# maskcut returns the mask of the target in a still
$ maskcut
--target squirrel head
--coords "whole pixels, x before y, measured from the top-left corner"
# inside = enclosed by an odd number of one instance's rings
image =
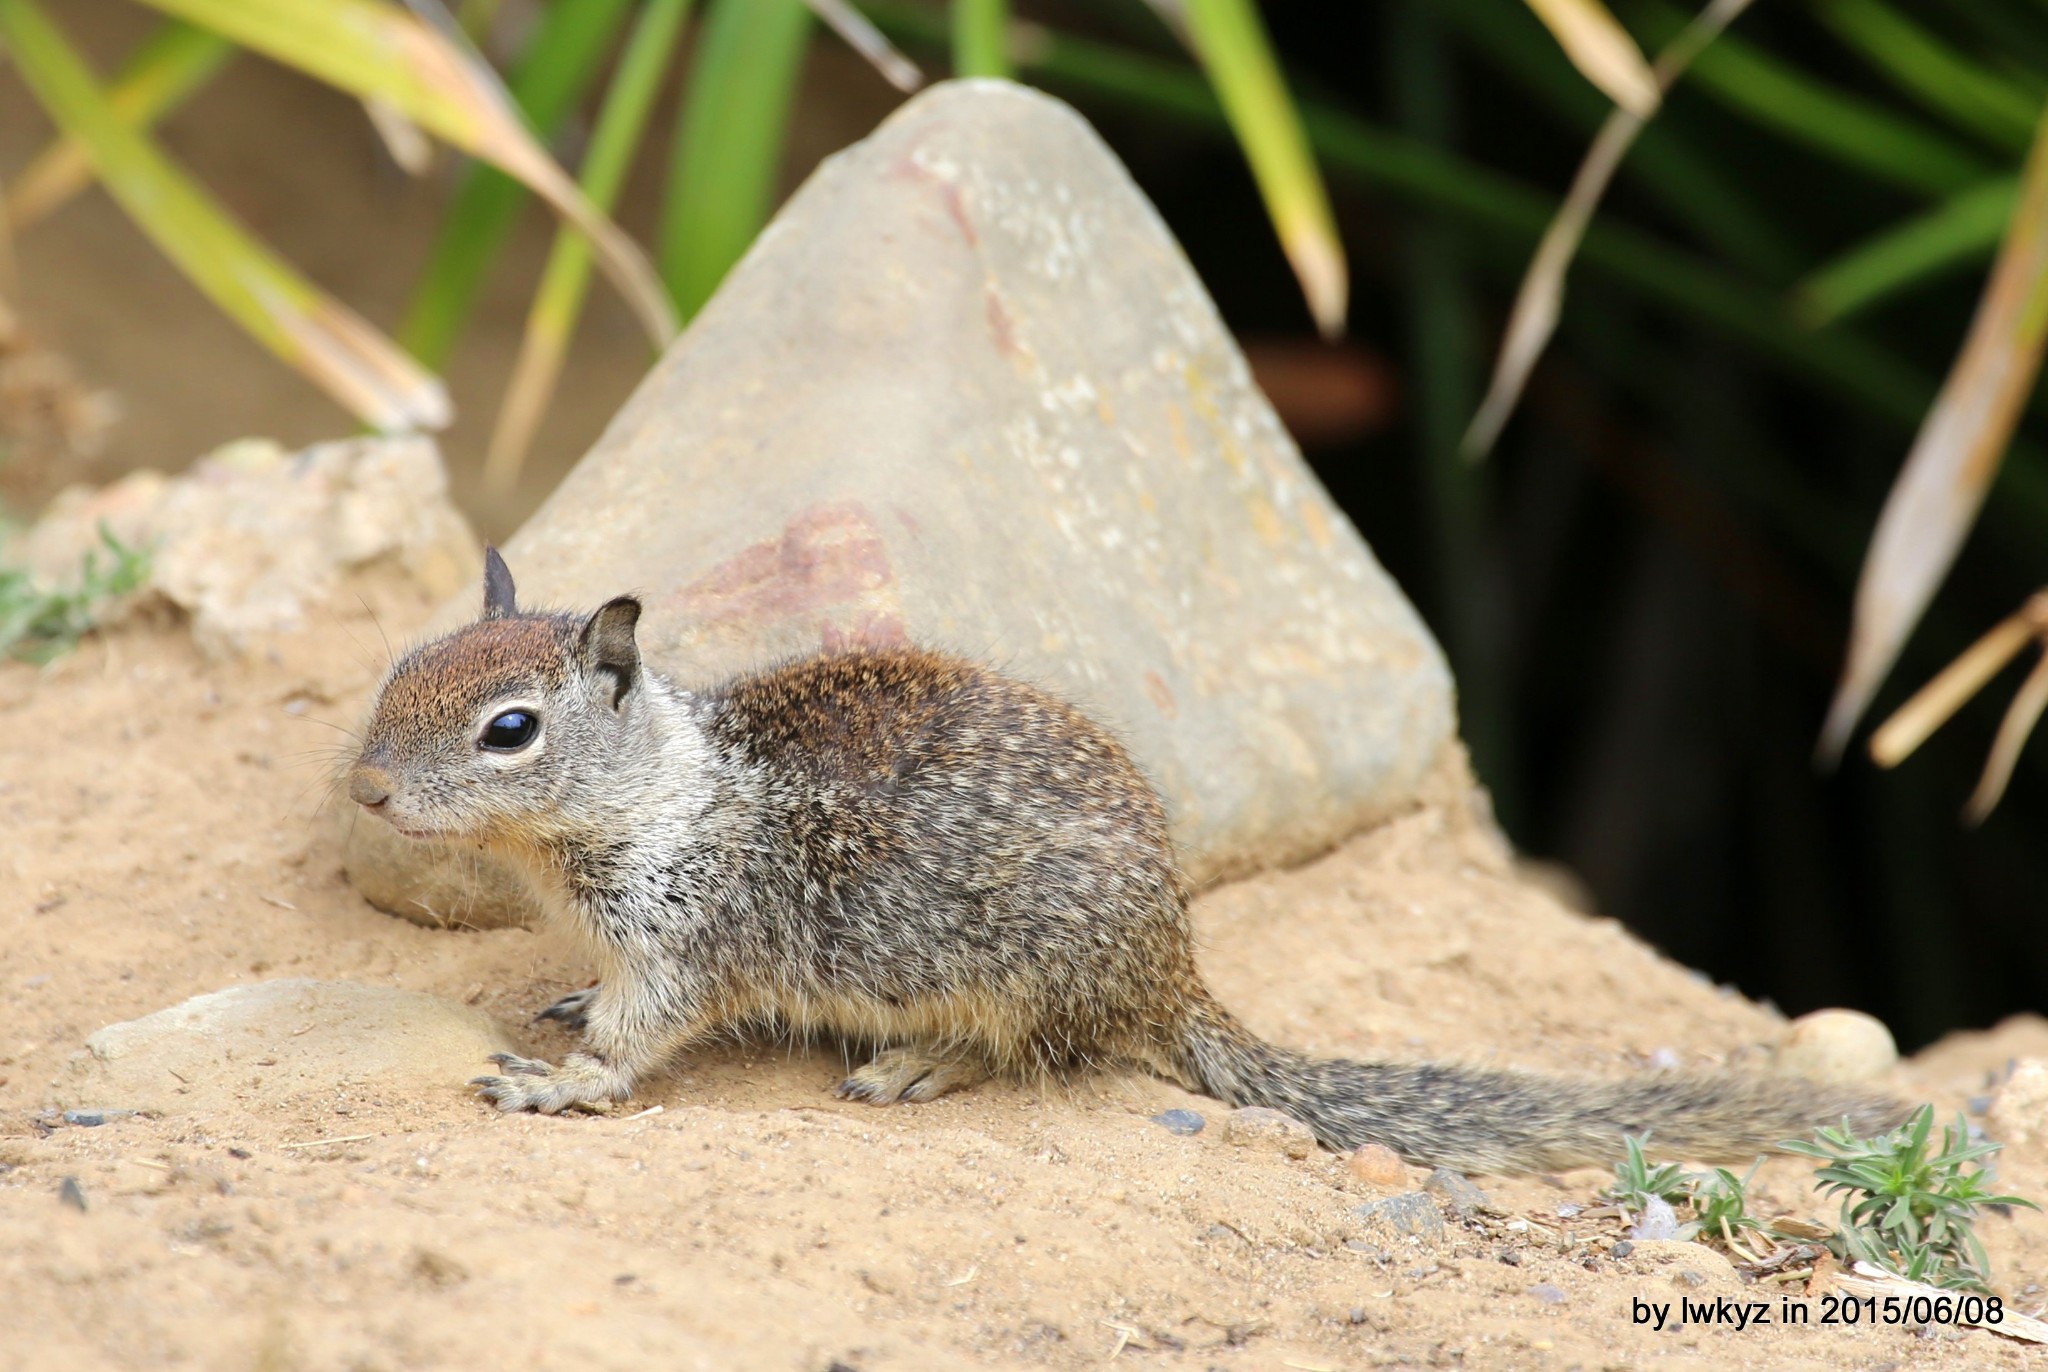
[[[349,798],[411,838],[529,838],[556,828],[578,808],[579,792],[603,785],[642,683],[635,631],[641,604],[632,597],[615,598],[588,616],[519,610],[511,572],[495,549],[486,549],[483,609],[478,621],[410,651],[390,669],[379,689],[348,783]]]

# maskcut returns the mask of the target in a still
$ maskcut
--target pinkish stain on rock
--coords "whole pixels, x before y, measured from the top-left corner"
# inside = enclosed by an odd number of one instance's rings
[[[676,597],[685,617],[705,628],[742,623],[759,627],[796,621],[812,628],[826,647],[906,642],[897,597],[897,584],[887,547],[869,510],[858,501],[845,501],[811,507],[789,522],[781,536],[753,544],[688,584]]]
[[[1019,352],[1012,318],[991,281],[984,289],[987,319],[998,351],[1007,356],[1015,356]]]
[[[827,652],[837,652],[859,647],[908,646],[910,639],[900,616],[885,612],[863,611],[850,626],[844,627],[828,623],[821,627],[821,649]]]
[[[967,213],[959,185],[934,172],[909,156],[897,161],[893,170],[897,176],[930,184],[936,187],[946,209],[970,247],[978,246],[978,236]]]
[[[1178,717],[1177,701],[1169,685],[1157,671],[1147,671],[1142,679],[1147,696],[1164,717],[1170,720]]]

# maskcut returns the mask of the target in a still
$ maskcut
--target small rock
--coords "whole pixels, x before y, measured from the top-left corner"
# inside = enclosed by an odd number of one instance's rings
[[[1520,1253],[1514,1250],[1501,1250],[1497,1256],[1500,1263],[1513,1267],[1519,1267],[1522,1260]]]
[[[100,490],[73,488],[57,496],[21,542],[21,562],[48,585],[71,584],[86,552],[98,547],[103,526],[131,546],[151,548],[148,587],[190,614],[194,639],[209,656],[237,656],[263,637],[306,626],[346,572],[388,557],[406,569],[430,597],[466,589],[480,561],[476,540],[448,495],[445,469],[431,439],[408,437],[344,439],[292,453],[267,440],[239,440],[201,459],[179,477],[139,470]]]
[[[271,1105],[306,1094],[329,1098],[339,1085],[373,1085],[405,1093],[461,1091],[466,1080],[487,1068],[490,1053],[525,1051],[505,1029],[477,1009],[420,993],[354,983],[288,979],[247,984],[196,997],[145,1017],[101,1028],[87,1039],[87,1052],[75,1057],[57,1093],[74,1101],[125,1099],[141,1109],[179,1113],[227,1108],[252,1097]]]
[[[1461,1218],[1468,1218],[1490,1206],[1484,1193],[1462,1174],[1447,1168],[1437,1168],[1424,1181],[1424,1191],[1434,1196]]]
[[[2024,1145],[2048,1136],[2048,1063],[2029,1057],[2014,1064],[2006,1080],[1998,1089],[1986,1114],[1987,1133],[2005,1144]]]
[[[1354,1213],[1372,1229],[1384,1236],[1401,1237],[1417,1237],[1432,1243],[1443,1241],[1446,1231],[1442,1216],[1433,1198],[1417,1190],[1370,1202],[1354,1208]]]
[[[1898,1054],[1892,1035],[1883,1023],[1862,1012],[1843,1009],[1821,1009],[1793,1021],[1774,1052],[1773,1068],[1781,1074],[1829,1084],[1854,1084],[1879,1078],[1897,1064]]]
[[[1731,1260],[1720,1252],[1699,1243],[1687,1241],[1638,1241],[1633,1243],[1630,1255],[1632,1265],[1636,1271],[1662,1267],[1670,1272],[1669,1280],[1675,1285],[1689,1289],[1712,1288],[1733,1292],[1754,1290],[1738,1275]]]
[[[1308,1158],[1317,1148],[1315,1136],[1307,1125],[1280,1111],[1264,1107],[1249,1107],[1235,1110],[1225,1119],[1224,1138],[1234,1145],[1281,1153],[1292,1159]]]
[[[62,1112],[65,1123],[77,1127],[99,1127],[114,1119],[131,1117],[139,1112],[129,1109],[68,1109]]]
[[[1567,1299],[1566,1294],[1552,1283],[1540,1283],[1527,1288],[1527,1294],[1546,1304],[1555,1305],[1563,1304]]]
[[[1679,1226],[1675,1211],[1671,1205],[1660,1197],[1651,1196],[1647,1200],[1642,1215],[1629,1234],[1630,1239],[1645,1241],[1668,1241],[1677,1239]]]
[[[1171,1109],[1152,1117],[1152,1121],[1160,1125],[1175,1135],[1190,1136],[1200,1133],[1207,1122],[1201,1113],[1185,1109]]]
[[[1610,1250],[1611,1256],[1618,1259],[1628,1257],[1634,1250],[1635,1245],[1632,1240],[1624,1239],[1616,1242]]]
[[[425,1284],[438,1288],[446,1288],[467,1281],[470,1274],[466,1266],[454,1258],[437,1250],[422,1246],[415,1248],[412,1267],[414,1275]]]
[[[1391,1188],[1405,1185],[1407,1181],[1407,1168],[1400,1156],[1388,1147],[1375,1143],[1365,1143],[1352,1152],[1348,1160],[1348,1168],[1352,1176],[1373,1186]]]
[[[67,1205],[83,1213],[87,1210],[87,1204],[81,1184],[76,1176],[68,1176],[62,1179],[59,1189],[59,1204]]]

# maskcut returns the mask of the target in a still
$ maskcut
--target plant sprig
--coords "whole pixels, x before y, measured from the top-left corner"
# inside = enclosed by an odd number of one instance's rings
[[[98,534],[104,549],[90,549],[84,554],[78,586],[69,590],[40,586],[24,569],[0,566],[0,653],[33,663],[46,663],[75,647],[80,638],[96,626],[108,601],[139,589],[147,579],[150,567],[149,550],[126,545],[102,522]]]
[[[1817,1129],[1814,1141],[1790,1140],[1779,1145],[1786,1151],[1824,1161],[1816,1173],[1816,1187],[1843,1197],[1840,1226],[1828,1246],[1846,1263],[1863,1261],[1908,1279],[1951,1289],[1988,1290],[1989,1261],[1973,1227],[1976,1214],[1986,1206],[2039,1206],[2024,1198],[1990,1192],[1991,1171],[1983,1166],[1964,1171],[2003,1146],[1987,1140],[1971,1141],[1969,1127],[1959,1113],[1954,1124],[1943,1127],[1939,1151],[1933,1150],[1934,1107],[1925,1104],[1899,1128],[1868,1139],[1855,1135],[1846,1125]]]

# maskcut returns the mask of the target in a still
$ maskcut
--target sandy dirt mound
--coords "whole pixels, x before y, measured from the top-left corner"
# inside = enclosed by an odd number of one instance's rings
[[[457,1078],[415,1089],[370,1076],[326,1091],[275,1088],[261,1064],[206,1093],[208,1108],[70,1124],[52,1111],[90,1034],[210,991],[279,978],[356,981],[467,1003],[512,1027],[589,976],[565,942],[541,933],[433,931],[376,913],[341,878],[337,823],[317,815],[348,709],[432,607],[405,583],[365,581],[309,629],[240,664],[205,661],[180,626],[139,623],[94,640],[48,671],[0,667],[0,979],[8,1009],[0,1065],[0,1367],[416,1368],[450,1366],[887,1369],[1102,1365],[1248,1369],[1376,1367],[2042,1366],[2048,1356],[1983,1333],[1830,1327],[1650,1330],[1631,1323],[1633,1299],[1760,1295],[1708,1249],[1653,1244],[1613,1257],[1614,1229],[1559,1216],[1605,1177],[1481,1181],[1497,1212],[1450,1219],[1441,1242],[1399,1237],[1353,1213],[1378,1193],[1331,1155],[1232,1145],[1220,1105],[1145,1078],[1108,1075],[1067,1087],[990,1086],[924,1106],[878,1109],[834,1100],[840,1051],[742,1043],[689,1059],[616,1118],[497,1118]],[[1326,1053],[1440,1058],[1610,1076],[1660,1063],[1760,1063],[1783,1022],[1522,882],[1449,785],[1439,802],[1304,868],[1215,890],[1198,907],[1205,970],[1220,996],[1265,1035]],[[1897,1090],[1959,1108],[2014,1056],[2048,1055],[2048,1027],[2032,1021],[1949,1041],[1898,1070]],[[2048,1219],[2028,1214],[1983,1223],[1999,1283],[2020,1309],[2035,1310],[2048,1280]],[[2032,1139],[2001,1159],[2003,1186],[2048,1196],[2048,1140]],[[1782,1160],[1759,1174],[1767,1212],[1827,1213]],[[1169,1108],[1199,1112],[1208,1127],[1179,1136],[1151,1119]],[[540,1029],[533,1041],[558,1054],[568,1040]]]

